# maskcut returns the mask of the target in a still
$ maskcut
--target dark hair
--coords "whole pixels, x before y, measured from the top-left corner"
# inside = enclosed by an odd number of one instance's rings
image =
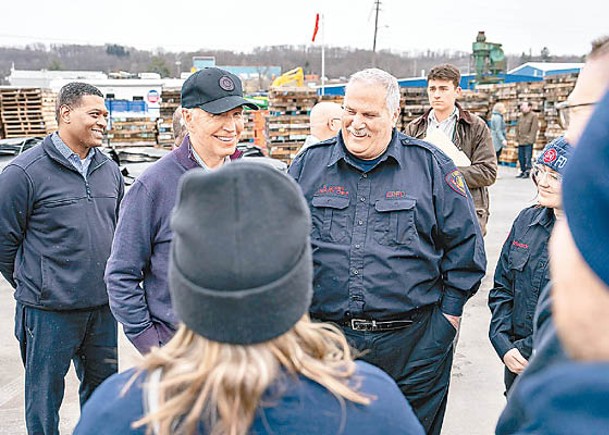
[[[427,77],[428,82],[431,80],[440,80],[451,81],[455,86],[455,88],[459,86],[461,77],[460,72],[456,66],[449,64],[442,64],[433,67],[430,71]]]
[[[588,58],[594,58],[605,54],[609,52],[609,35],[604,36],[597,39],[592,42],[592,47],[591,51],[588,56]]]
[[[78,106],[82,97],[88,95],[97,96],[103,98],[104,96],[98,88],[89,84],[80,82],[72,82],[63,86],[59,92],[56,105],[56,119],[58,123],[60,119],[60,110],[62,106]]]

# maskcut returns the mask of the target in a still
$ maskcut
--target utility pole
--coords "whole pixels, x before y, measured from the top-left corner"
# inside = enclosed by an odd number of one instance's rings
[[[378,30],[378,24],[380,5],[381,4],[380,0],[375,0],[375,19],[374,34],[372,54],[373,56],[373,66],[376,66],[376,46]]]

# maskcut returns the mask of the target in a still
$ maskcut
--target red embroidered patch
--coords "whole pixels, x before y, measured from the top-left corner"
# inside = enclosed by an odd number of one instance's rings
[[[318,195],[328,195],[345,196],[349,196],[349,192],[346,190],[344,186],[331,186],[323,185],[317,192]]]
[[[454,191],[463,196],[466,196],[466,184],[464,179],[462,175],[458,170],[454,170],[445,177],[446,182]]]
[[[555,149],[549,149],[544,153],[543,158],[544,163],[551,163],[555,161],[557,157],[557,153]]]
[[[398,198],[402,198],[405,197],[405,192],[403,191],[387,191],[385,197],[388,199]]]
[[[529,245],[527,244],[522,243],[517,241],[513,241],[512,245],[520,248],[527,249],[529,248]]]

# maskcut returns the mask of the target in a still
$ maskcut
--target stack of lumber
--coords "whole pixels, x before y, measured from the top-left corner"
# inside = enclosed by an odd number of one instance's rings
[[[463,90],[461,98],[459,99],[459,103],[462,107],[462,108],[479,116],[483,119],[489,119],[492,107],[490,102],[491,98],[490,94],[486,92],[470,90]]]
[[[564,131],[558,123],[558,114],[555,107],[557,103],[565,101],[573,89],[577,78],[577,74],[565,74],[561,75],[551,76],[545,79],[544,94],[544,117],[546,122],[545,141],[549,142],[559,136],[563,135]]]
[[[119,117],[113,117],[108,132],[108,139],[112,146],[119,147],[153,147],[157,145],[157,122],[153,119],[146,117],[131,117],[127,118]]]
[[[410,122],[423,114],[424,112],[429,106],[426,88],[422,87],[405,87],[400,88],[401,100],[400,107],[401,105],[401,114],[398,120],[397,126],[398,130],[403,131]]]
[[[317,94],[315,89],[304,87],[276,87],[269,90],[269,115],[266,126],[266,138],[269,155],[290,164],[310,132],[309,121],[309,115],[311,108],[318,102]]]
[[[181,97],[181,88],[163,88],[161,94],[160,113],[160,117],[157,122],[158,134],[158,146],[171,148],[174,142],[172,122],[173,114],[176,108],[180,105]]]
[[[49,90],[38,88],[0,88],[0,114],[1,128],[3,136],[7,138],[30,136],[44,136],[58,129],[55,117],[55,110],[56,94]]]

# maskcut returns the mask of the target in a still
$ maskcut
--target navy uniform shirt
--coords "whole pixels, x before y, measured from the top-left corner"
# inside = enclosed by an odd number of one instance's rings
[[[405,312],[440,302],[443,313],[461,315],[466,300],[475,293],[485,272],[486,261],[482,238],[472,201],[462,176],[448,157],[432,145],[406,136],[394,130],[392,139],[386,151],[372,168],[364,168],[347,152],[341,136],[313,145],[295,159],[289,170],[301,187],[311,210],[312,218],[312,241],[314,261],[314,296],[310,310],[313,317],[333,321],[343,321],[349,318],[364,318],[376,320],[399,319]]]
[[[495,271],[494,286],[489,293],[489,306],[492,312],[490,331],[490,339],[500,359],[511,349],[516,347],[527,360],[531,356],[533,335],[533,320],[540,292],[549,283],[548,243],[555,220],[553,209],[533,205],[521,211],[514,222],[510,233],[503,247]]]

